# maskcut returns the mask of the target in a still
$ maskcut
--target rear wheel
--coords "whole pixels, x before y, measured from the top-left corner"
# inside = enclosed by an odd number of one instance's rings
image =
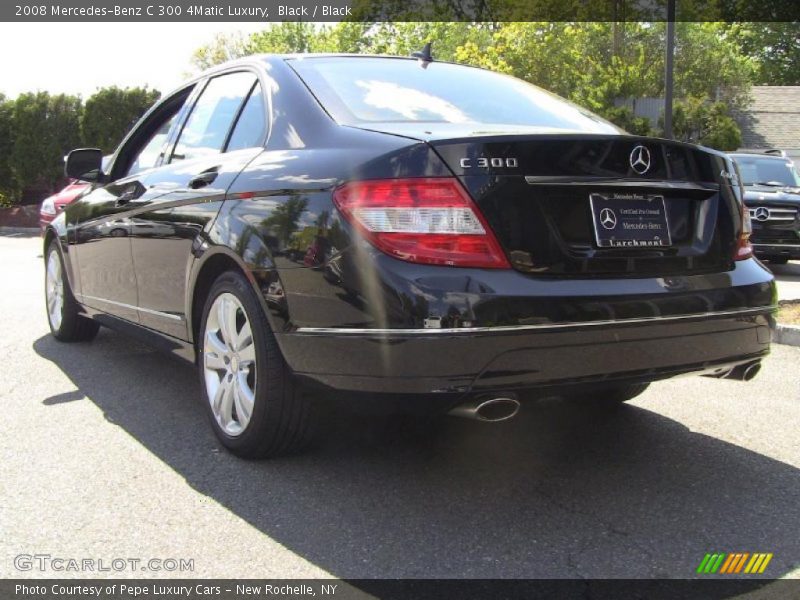
[[[80,314],[80,308],[71,291],[65,273],[63,259],[58,242],[54,239],[49,245],[46,253],[45,264],[45,296],[48,320],[51,332],[56,339],[65,342],[90,341],[95,337],[99,329],[98,323]]]
[[[198,340],[200,378],[206,407],[214,430],[221,443],[234,454],[246,458],[258,458],[295,452],[307,444],[311,433],[311,403],[298,389],[291,372],[284,360],[265,315],[251,286],[243,276],[236,272],[226,272],[219,277],[213,285],[205,305]]]
[[[643,383],[639,384],[619,384],[599,386],[591,391],[565,395],[565,399],[583,402],[591,402],[596,404],[617,405],[630,400],[644,393],[649,387],[650,383]]]

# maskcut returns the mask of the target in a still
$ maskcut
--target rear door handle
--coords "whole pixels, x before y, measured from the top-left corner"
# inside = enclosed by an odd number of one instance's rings
[[[212,183],[218,176],[218,167],[214,167],[198,175],[189,181],[188,186],[192,189],[198,189],[206,186]]]

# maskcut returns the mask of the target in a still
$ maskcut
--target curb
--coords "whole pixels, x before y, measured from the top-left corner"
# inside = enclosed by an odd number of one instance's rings
[[[781,344],[800,347],[800,326],[787,325],[777,324],[776,327],[773,338],[773,342]]]
[[[37,227],[26,227],[4,226],[0,226],[0,235],[20,234],[21,235],[40,235],[40,229]]]

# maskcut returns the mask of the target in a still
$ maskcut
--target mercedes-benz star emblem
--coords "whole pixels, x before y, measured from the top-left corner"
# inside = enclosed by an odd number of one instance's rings
[[[612,209],[607,208],[603,208],[600,213],[600,221],[602,226],[606,229],[610,230],[615,228],[617,224],[617,219],[615,214]]]
[[[645,174],[650,169],[651,163],[651,158],[650,151],[645,146],[637,145],[633,149],[630,155],[629,160],[631,168],[638,174],[641,175]]]
[[[756,220],[761,222],[766,221],[770,218],[770,212],[768,208],[764,207],[757,207],[754,212],[753,215]]]

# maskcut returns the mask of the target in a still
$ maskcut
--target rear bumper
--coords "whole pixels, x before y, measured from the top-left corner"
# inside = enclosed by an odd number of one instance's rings
[[[775,256],[784,256],[793,259],[800,259],[800,241],[796,244],[779,244],[763,243],[753,242],[753,247],[755,254],[760,257]]]
[[[479,392],[575,385],[613,380],[651,381],[688,373],[700,373],[747,362],[768,354],[776,295],[772,275],[756,260],[740,261],[731,272],[664,279],[584,280],[541,280],[514,272],[460,274],[484,286],[466,285],[459,294],[454,287],[437,293],[433,288],[422,288],[423,276],[413,280],[417,293],[426,293],[428,315],[439,302],[443,303],[437,314],[454,314],[453,306],[466,306],[459,319],[442,320],[443,329],[427,329],[419,314],[409,314],[406,327],[380,326],[372,322],[359,325],[304,323],[286,327],[277,336],[286,360],[301,379],[328,389],[374,393],[460,395]],[[394,281],[405,266],[392,265]],[[318,304],[314,316],[330,313]],[[447,279],[430,279],[443,286]],[[420,304],[405,302],[414,311]],[[391,313],[399,320],[399,308]]]
[[[340,390],[398,394],[460,394],[554,386],[563,386],[615,380],[651,381],[688,373],[699,373],[742,363],[768,354],[773,324],[771,309],[765,308],[639,320],[529,327],[492,328],[472,331],[362,331],[304,330],[280,336],[283,349],[295,358],[293,366],[298,376],[325,387]]]

